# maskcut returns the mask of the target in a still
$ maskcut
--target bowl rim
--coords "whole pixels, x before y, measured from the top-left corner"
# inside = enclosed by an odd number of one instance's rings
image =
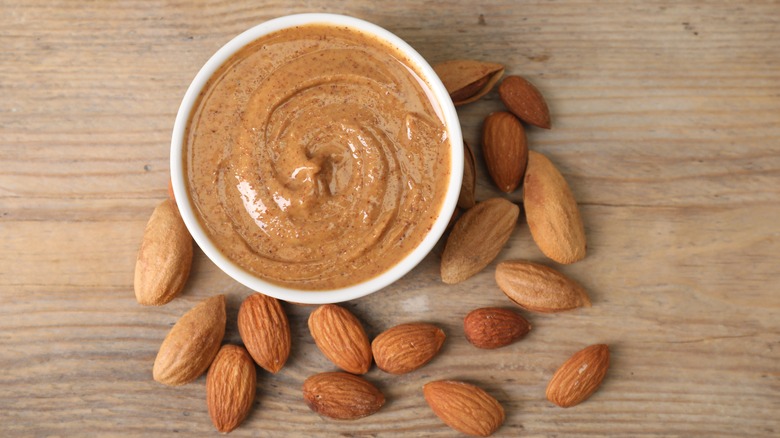
[[[443,234],[455,209],[460,192],[464,162],[462,133],[457,113],[446,89],[433,69],[419,53],[399,37],[379,26],[361,19],[339,14],[315,13],[306,13],[283,16],[259,24],[237,35],[214,53],[198,72],[188,88],[179,107],[172,132],[170,161],[171,181],[176,202],[184,222],[194,240],[210,260],[229,276],[250,289],[281,300],[305,304],[320,304],[342,302],[362,297],[380,290],[394,283],[418,265],[430,252]],[[226,257],[211,241],[194,212],[195,208],[186,190],[183,160],[184,136],[191,112],[201,91],[212,76],[233,54],[262,36],[287,28],[311,24],[320,24],[350,27],[389,43],[406,56],[429,86],[442,113],[449,138],[451,154],[449,183],[438,217],[427,234],[419,244],[394,266],[374,277],[356,284],[328,290],[313,290],[297,289],[272,283],[248,271]]]

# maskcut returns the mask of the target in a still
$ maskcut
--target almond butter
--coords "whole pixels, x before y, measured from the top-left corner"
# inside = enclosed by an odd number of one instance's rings
[[[242,340],[249,353],[257,364],[271,373],[276,373],[283,367],[290,353],[291,345],[291,338],[289,322],[280,302],[276,299],[259,293],[253,293],[246,298],[239,309],[237,320],[238,329]]]
[[[434,325],[426,323],[409,323],[398,325],[378,335],[371,344],[373,355],[378,368],[392,374],[402,374],[410,372],[419,368],[426,364],[434,358],[444,343],[446,336],[442,330]]]
[[[457,205],[461,208],[468,209],[475,205],[476,173],[476,162],[473,151],[468,144],[464,140],[464,168],[461,189]]]
[[[462,215],[456,223],[448,238],[442,255],[441,268],[441,275],[444,283],[454,284],[464,281],[482,270],[495,259],[508,240],[515,227],[519,213],[519,207],[507,200],[500,198],[493,198],[477,204]]]
[[[142,243],[137,256],[134,279],[134,288],[137,301],[144,305],[163,305],[174,299],[183,289],[190,273],[193,254],[193,246],[192,239],[181,217],[174,201],[168,198],[156,207],[149,220],[145,229]]]
[[[425,400],[437,416],[450,427],[458,431],[469,435],[486,437],[491,435],[498,430],[505,420],[504,409],[498,401],[479,387],[464,382],[449,380],[443,380],[427,383],[423,388]]]
[[[206,381],[206,392],[208,412],[214,425],[219,432],[226,433],[231,431],[240,425],[250,412],[256,395],[256,372],[254,364],[247,351],[242,347],[234,345],[223,345],[219,351],[209,369]]]
[[[154,380],[165,385],[176,386],[191,382],[204,373],[212,362],[218,351],[225,332],[226,321],[225,300],[225,295],[216,295],[201,302],[182,316],[171,329],[161,345],[155,360],[153,370],[153,376]]]
[[[531,311],[545,313],[552,313],[565,311],[581,307],[590,307],[591,303],[585,290],[579,284],[557,271],[547,266],[525,261],[505,261],[498,264],[495,275],[498,286],[510,299],[520,306]]]
[[[551,129],[550,115],[548,107],[544,98],[537,88],[529,81],[519,76],[508,76],[503,80],[498,89],[500,98],[509,111],[525,122],[538,127],[546,129]]]
[[[523,188],[523,201],[528,224],[533,240],[545,255],[558,263],[569,264],[583,259],[586,254],[586,241],[584,227],[576,201],[565,179],[548,158],[536,152],[530,150]]]
[[[343,370],[355,374],[364,374],[369,370],[372,363],[372,352],[368,338],[359,320],[345,308],[332,304],[321,306],[310,314],[308,324],[310,332],[317,346],[328,359]]]
[[[504,73],[504,66],[500,64],[470,60],[451,60],[436,65],[432,67],[443,83],[455,105],[460,106],[477,100],[489,92],[495,85]]]
[[[493,112],[485,120],[483,126],[483,156],[489,173],[496,186],[505,193],[510,193],[517,188],[525,172],[528,159],[528,149],[525,132],[523,126],[515,116],[507,112]]]
[[[549,382],[546,392],[547,399],[557,405],[564,408],[574,406],[589,398],[600,386],[609,367],[610,357],[609,348],[606,344],[590,345],[576,353],[562,365],[558,369]]]
[[[336,419],[349,420],[361,418],[377,412],[385,403],[385,396],[372,384],[361,377],[342,372],[327,372],[314,375],[306,379],[303,385],[303,392],[304,400],[311,410],[319,414]]]
[[[494,349],[508,345],[522,338],[532,329],[528,321],[516,312],[508,309],[493,307],[474,309],[464,319],[464,332],[468,341],[476,347],[484,349]]]

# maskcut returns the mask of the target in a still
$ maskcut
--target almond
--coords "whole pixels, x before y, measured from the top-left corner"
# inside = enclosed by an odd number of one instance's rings
[[[319,414],[336,419],[349,420],[361,418],[377,412],[385,403],[385,396],[372,384],[361,377],[342,372],[327,372],[314,375],[306,379],[303,385],[303,392],[304,400],[311,410]]]
[[[586,254],[586,241],[584,227],[577,204],[569,187],[564,178],[549,159],[540,153],[530,151],[523,187],[523,201],[528,224],[533,240],[545,255],[558,263],[569,264],[583,259]]]
[[[478,100],[492,89],[504,73],[504,66],[500,64],[470,60],[452,60],[435,65],[433,68],[449,93],[454,104],[458,106]]]
[[[444,343],[446,336],[442,330],[434,325],[426,323],[408,323],[396,326],[378,335],[371,344],[374,359],[378,367],[384,371],[393,374],[404,374],[422,367],[435,357]]]
[[[134,281],[134,288],[137,301],[144,305],[163,305],[171,301],[182,291],[189,276],[193,254],[193,248],[192,239],[181,217],[174,201],[167,199],[155,208],[145,228],[143,239],[136,261]]]
[[[508,112],[493,112],[485,120],[483,126],[483,156],[489,173],[496,186],[504,192],[509,193],[517,188],[525,172],[528,159],[528,148],[524,128],[517,118]]]
[[[165,385],[176,386],[191,382],[204,373],[212,362],[218,351],[225,332],[226,321],[225,300],[225,295],[217,295],[203,301],[184,314],[172,328],[161,345],[155,360],[153,370],[154,380]]]
[[[219,432],[227,433],[239,426],[249,413],[254,402],[256,391],[256,370],[251,358],[246,350],[242,347],[234,345],[224,345],[219,351],[208,372],[206,382],[206,394],[208,411],[214,425]]]
[[[345,308],[332,304],[321,306],[311,313],[308,322],[309,329],[317,346],[328,359],[343,370],[355,374],[365,374],[369,369],[372,362],[372,356],[371,347],[367,336],[359,320]]]
[[[291,338],[289,322],[280,302],[276,299],[259,293],[253,293],[246,298],[239,309],[237,320],[238,329],[243,342],[255,362],[264,369],[272,373],[278,372],[284,365],[290,353],[291,345]]]
[[[579,284],[557,271],[546,266],[530,262],[520,261],[505,261],[498,264],[495,275],[498,286],[510,299],[520,306],[531,311],[545,313],[552,313],[565,311],[580,307],[590,307],[591,303],[585,290]]]
[[[479,203],[474,207],[465,212],[458,220],[448,238],[442,255],[441,274],[444,283],[455,284],[463,281],[476,274],[493,261],[506,243],[515,227],[519,213],[519,207],[507,200],[500,198],[494,198]]]
[[[590,346],[576,353],[559,368],[549,382],[546,392],[547,399],[557,405],[564,408],[577,405],[592,395],[600,386],[609,367],[610,355],[608,346],[604,344]]]
[[[464,164],[463,179],[460,193],[457,205],[461,208],[468,209],[475,205],[476,173],[476,162],[473,151],[468,144],[464,141]]]
[[[464,332],[468,341],[478,348],[491,349],[499,348],[510,344],[522,338],[531,330],[531,326],[527,320],[512,310],[494,307],[488,307],[472,310],[464,319]]]
[[[538,127],[546,129],[551,129],[550,115],[548,107],[544,98],[537,88],[529,81],[519,76],[508,76],[503,80],[498,89],[499,96],[503,103],[512,113],[525,122]]]
[[[456,430],[469,435],[486,437],[494,433],[503,423],[505,419],[504,409],[497,400],[478,387],[464,382],[449,380],[443,380],[427,383],[423,388],[425,400],[437,416],[450,427]]]

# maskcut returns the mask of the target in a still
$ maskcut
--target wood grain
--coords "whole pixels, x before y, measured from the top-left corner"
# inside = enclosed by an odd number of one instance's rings
[[[346,1],[337,6],[318,0],[298,3],[211,0],[202,2],[111,2],[10,0],[0,3],[0,365],[0,436],[120,436],[216,435],[205,406],[205,376],[182,388],[166,388],[151,380],[151,366],[160,343],[176,319],[204,297],[223,292],[229,297],[226,342],[240,343],[235,321],[239,303],[250,291],[227,278],[196,249],[193,274],[182,296],[161,309],[138,306],[132,293],[133,266],[145,223],[157,203],[167,195],[169,138],[176,110],[190,80],[213,52],[233,36],[266,19],[295,12],[340,12],[370,20],[400,35],[433,63],[457,57],[503,62],[509,74],[523,74],[545,94],[552,113],[553,130],[528,129],[530,148],[547,153],[567,178],[582,209],[590,250],[585,261],[559,268],[588,288],[594,307],[557,315],[525,314],[534,328],[522,342],[488,353],[474,349],[462,335],[462,317],[478,306],[512,306],[495,285],[492,266],[460,285],[441,284],[436,253],[400,281],[378,293],[346,304],[374,336],[399,322],[424,321],[438,324],[449,335],[440,355],[424,368],[404,376],[390,376],[375,368],[366,375],[389,399],[379,414],[353,422],[329,421],[306,409],[300,387],[307,376],[334,368],[314,346],[305,325],[311,307],[287,305],[295,341],[288,365],[276,375],[260,372],[255,410],[231,436],[454,436],[427,408],[420,388],[428,381],[453,377],[480,385],[504,405],[508,419],[497,436],[777,436],[780,432],[780,75],[780,5],[777,1],[517,2],[394,2]],[[546,402],[543,391],[554,370],[574,352],[593,342],[610,344],[613,364],[602,387],[589,401],[565,411]],[[478,200],[497,195],[485,171],[479,145],[481,120],[502,106],[495,92],[459,110],[465,137],[477,153]],[[498,259],[522,258],[546,263],[522,221]]]

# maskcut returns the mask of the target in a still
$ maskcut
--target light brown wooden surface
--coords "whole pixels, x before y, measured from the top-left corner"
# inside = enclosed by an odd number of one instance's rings
[[[310,308],[288,305],[295,342],[289,364],[277,375],[259,372],[256,409],[232,436],[454,436],[427,408],[420,387],[433,379],[459,378],[482,386],[506,407],[507,420],[497,436],[778,436],[780,425],[780,1],[549,2],[545,1],[345,2],[102,2],[7,0],[0,3],[0,436],[216,435],[205,407],[205,377],[181,388],[162,387],[151,379],[152,362],[162,339],[180,315],[207,296],[226,292],[229,306],[226,342],[240,343],[235,323],[238,305],[250,291],[225,276],[196,249],[193,274],[183,295],[161,309],[137,305],[132,288],[134,262],[145,222],[166,191],[170,132],[177,108],[190,80],[211,54],[234,35],[266,19],[294,12],[340,12],[370,20],[400,35],[433,63],[458,57],[504,62],[508,73],[525,75],[546,94],[553,116],[553,130],[528,129],[531,148],[546,153],[561,168],[582,208],[590,251],[585,261],[559,268],[589,289],[594,307],[556,315],[528,314],[534,330],[523,341],[497,351],[478,351],[463,339],[462,317],[480,305],[513,306],[495,285],[492,266],[459,286],[441,284],[436,253],[392,287],[346,305],[364,321],[371,336],[397,323],[420,320],[438,324],[449,334],[441,355],[426,367],[406,376],[390,376],[374,368],[367,376],[385,392],[389,403],[376,415],[350,423],[321,419],[302,403],[301,384],[308,375],[334,368],[315,347],[305,325]],[[570,354],[591,343],[610,343],[613,363],[602,388],[586,403],[563,411],[544,400],[545,386],[554,371]],[[481,119],[502,105],[495,93],[459,110],[466,140],[477,146]],[[523,258],[544,262],[522,220],[499,259]],[[476,147],[479,164],[478,199],[495,195]]]

